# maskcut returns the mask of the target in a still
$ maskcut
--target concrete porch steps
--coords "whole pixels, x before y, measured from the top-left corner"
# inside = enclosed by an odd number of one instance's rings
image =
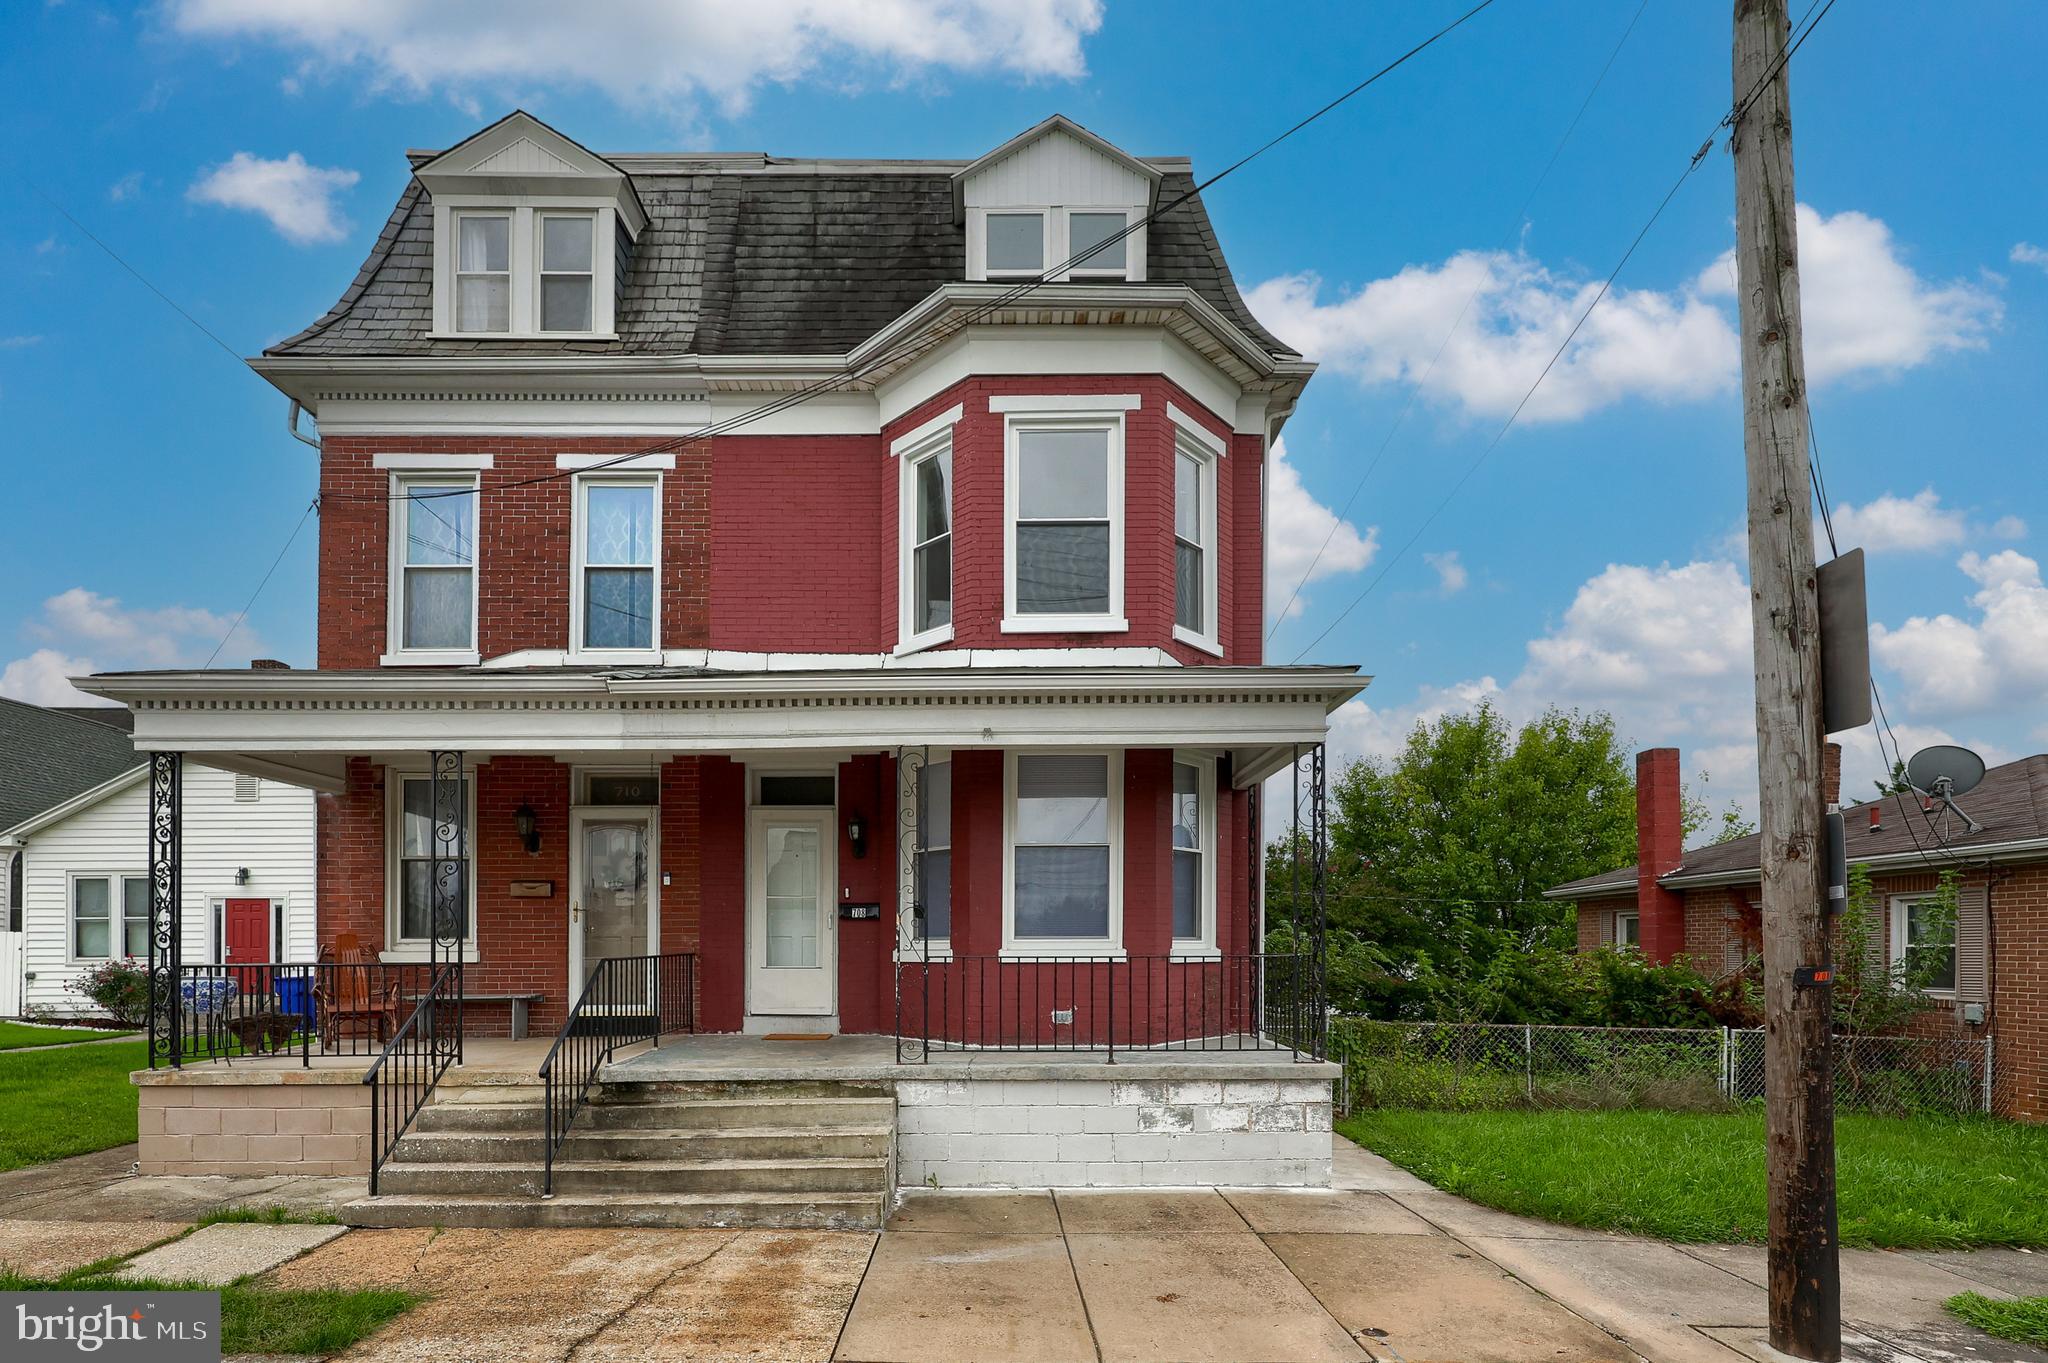
[[[554,1161],[554,1197],[542,1197],[545,1113],[534,1086],[456,1087],[438,1092],[379,1172],[379,1195],[345,1205],[341,1219],[358,1226],[666,1226],[873,1227],[881,1224],[894,1183],[895,1103],[892,1091],[870,1084],[758,1080],[709,1083],[609,1083],[600,1086],[576,1118]]]

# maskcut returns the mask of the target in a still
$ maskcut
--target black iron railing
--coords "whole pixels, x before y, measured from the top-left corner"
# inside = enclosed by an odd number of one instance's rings
[[[459,1060],[463,969],[460,962],[439,966],[423,995],[404,1018],[362,1079],[371,1092],[371,1161],[368,1192],[377,1194],[379,1171],[450,1065]]]
[[[302,1065],[310,1065],[312,1055],[378,1056],[433,983],[435,968],[426,963],[345,962],[340,961],[178,965],[162,991],[171,1005],[152,1018],[151,1067],[295,1055]]]
[[[666,1033],[695,1031],[696,954],[676,953],[663,955],[601,959],[571,1009],[539,1071],[544,1091],[545,1127],[543,1192],[551,1196],[554,1159],[603,1068],[620,1048],[644,1042],[656,1043]]]
[[[898,1045],[899,1059],[926,1060],[933,1049],[1095,1053],[1114,1064],[1119,1052],[1286,1050],[1299,1059],[1321,1059],[1320,975],[1310,954],[1189,954],[1133,955],[1119,959],[1048,955],[956,956],[949,959],[903,960],[897,967],[897,1036],[915,1046]]]

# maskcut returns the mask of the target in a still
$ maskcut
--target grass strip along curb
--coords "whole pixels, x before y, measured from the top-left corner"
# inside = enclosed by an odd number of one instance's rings
[[[1570,1225],[1689,1243],[1760,1243],[1766,1227],[1766,1174],[1763,1118],[1755,1113],[1713,1114],[1632,1110],[1467,1112],[1373,1109],[1339,1120],[1339,1133],[1447,1191],[1499,1210]],[[1941,1249],[2048,1246],[2048,1129],[1984,1118],[1892,1118],[1845,1115],[1837,1119],[1840,1242],[1851,1247]]]
[[[1947,1310],[1967,1323],[1997,1337],[2020,1343],[2048,1347],[2048,1295],[2011,1300],[1995,1300],[1973,1292],[1952,1297],[1944,1304]]]

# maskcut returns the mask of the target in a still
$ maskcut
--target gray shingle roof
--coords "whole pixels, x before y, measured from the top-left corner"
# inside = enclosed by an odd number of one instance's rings
[[[409,182],[356,278],[325,317],[264,352],[274,356],[665,354],[715,356],[843,354],[940,287],[965,278],[964,230],[953,222],[951,161],[904,169],[857,163],[794,171],[764,158],[759,174],[708,161],[703,172],[633,172],[631,179],[651,219],[631,252],[616,318],[616,341],[432,339],[432,203],[419,181]],[[1153,222],[1147,232],[1149,281],[1185,284],[1277,356],[1297,353],[1259,326],[1239,294],[1198,195]],[[1158,202],[1163,208],[1193,188],[1189,172],[1171,169],[1163,175]]]
[[[142,761],[128,734],[119,725],[0,697],[0,832],[109,780]]]
[[[1938,858],[1945,852],[1963,853],[2009,843],[2048,838],[2048,754],[2039,754],[1989,769],[1981,785],[1956,801],[1983,827],[1971,833],[1952,820],[1939,838],[1917,811],[1917,796],[1883,797],[1844,808],[1849,861],[1925,853]],[[1760,867],[1760,835],[1749,836],[1685,852],[1681,866],[1660,878],[1663,883],[1681,884],[1693,878],[1756,873]],[[1635,890],[1637,870],[1633,865],[1559,885],[1545,893],[1555,898],[1592,897]],[[1868,811],[1875,805],[1880,811],[1880,825],[1873,832]]]

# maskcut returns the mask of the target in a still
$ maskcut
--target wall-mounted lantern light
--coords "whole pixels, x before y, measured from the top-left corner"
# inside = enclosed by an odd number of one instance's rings
[[[528,854],[537,854],[540,848],[540,838],[537,826],[537,817],[530,803],[523,801],[515,812],[515,824],[516,830]]]
[[[866,851],[867,828],[864,820],[857,813],[847,817],[846,834],[853,856],[857,859],[865,858]]]
[[[251,877],[251,873],[247,867],[238,867],[235,873],[235,883],[238,885],[245,885],[249,883]]]

